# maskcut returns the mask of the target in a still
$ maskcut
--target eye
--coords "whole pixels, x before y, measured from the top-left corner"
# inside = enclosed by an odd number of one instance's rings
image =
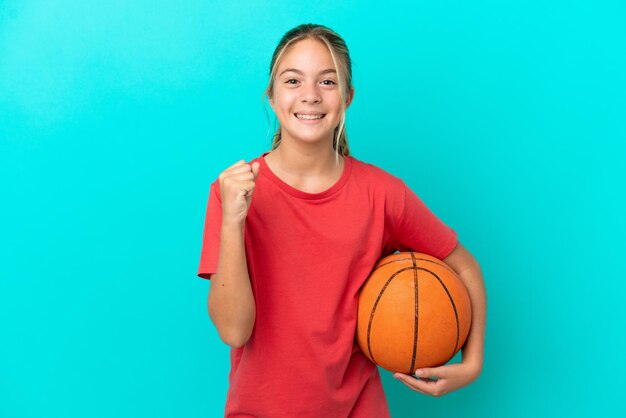
[[[298,82],[298,80],[294,79],[290,79],[288,80],[284,83],[289,84],[295,84],[290,82],[293,81]]]
[[[328,82],[331,84],[325,84],[328,85],[333,85],[337,84],[332,80],[328,79],[327,80],[323,80],[323,84],[324,82]]]

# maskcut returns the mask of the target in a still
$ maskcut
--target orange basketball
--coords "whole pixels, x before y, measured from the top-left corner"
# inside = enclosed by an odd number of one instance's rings
[[[387,370],[412,375],[417,368],[441,366],[452,359],[465,343],[471,324],[471,304],[468,292],[461,280],[453,270],[439,259],[425,254],[410,252],[401,252],[379,259],[359,293],[356,340],[361,349],[372,362]]]

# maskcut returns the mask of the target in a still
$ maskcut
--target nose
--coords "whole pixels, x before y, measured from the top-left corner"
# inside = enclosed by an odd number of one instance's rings
[[[303,87],[301,100],[305,103],[319,103],[321,100],[321,96],[318,89],[317,85],[315,84],[306,86]]]

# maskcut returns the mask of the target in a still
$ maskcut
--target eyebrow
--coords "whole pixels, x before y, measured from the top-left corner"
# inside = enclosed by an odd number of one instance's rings
[[[301,71],[297,69],[293,68],[288,68],[281,72],[279,75],[280,76],[287,72],[293,72],[297,73],[301,75],[303,75],[305,74]],[[336,73],[336,70],[331,68],[328,68],[321,71],[320,71],[319,75],[321,75],[329,73]]]

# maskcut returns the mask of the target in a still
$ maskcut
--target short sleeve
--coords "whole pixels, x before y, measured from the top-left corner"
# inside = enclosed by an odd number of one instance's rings
[[[219,181],[217,180],[211,184],[206,212],[200,259],[197,276],[206,279],[210,279],[210,274],[217,272],[217,265],[219,253],[220,235],[222,216],[221,196],[219,190]]]
[[[402,188],[403,204],[395,207],[402,207],[400,213],[392,224],[391,242],[392,248],[396,249],[401,252],[412,251],[428,254],[441,260],[448,256],[456,246],[458,240],[457,233],[451,228],[442,222],[402,180]]]

